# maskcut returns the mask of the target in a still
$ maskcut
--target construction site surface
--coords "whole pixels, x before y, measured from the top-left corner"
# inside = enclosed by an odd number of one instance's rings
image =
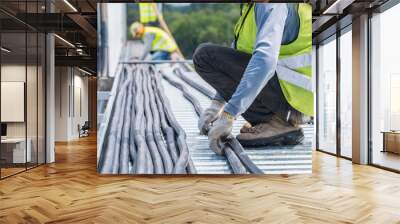
[[[313,124],[307,124],[303,126],[305,137],[301,144],[293,146],[269,146],[253,148],[242,148],[242,152],[237,152],[241,149],[227,149],[225,155],[218,155],[209,148],[209,142],[207,136],[200,135],[197,127],[199,111],[209,106],[210,100],[204,92],[215,92],[191,67],[190,60],[177,63],[168,62],[164,63],[160,62],[153,63],[137,61],[134,56],[140,47],[136,41],[128,41],[125,46],[120,59],[120,63],[113,79],[112,89],[108,91],[98,91],[98,171],[102,174],[242,174],[246,173],[285,174],[312,173],[312,146]],[[135,78],[129,76],[135,76],[139,71],[147,74],[149,79],[147,88],[144,80],[141,88],[151,92],[143,104],[143,113],[146,113],[146,102],[150,102],[154,95],[154,107],[148,106],[147,111],[152,116],[150,126],[147,120],[143,122],[144,127],[151,127],[150,135],[147,129],[143,130],[143,137],[149,152],[141,157],[148,159],[151,164],[152,168],[146,167],[142,161],[138,165],[134,158],[141,151],[135,143],[137,138],[134,127],[134,121],[130,124],[125,121],[113,126],[113,122],[118,121],[114,116],[127,116],[123,111],[128,112],[127,105],[131,106],[138,102],[135,98],[138,84],[134,85],[130,95],[126,93],[125,100],[118,100],[118,94],[125,88],[129,89],[133,85],[121,81]],[[159,122],[154,123],[159,126],[153,126],[154,118],[160,121],[165,115],[167,127],[175,130],[175,143],[176,152],[172,152],[167,137],[165,130]],[[169,104],[173,117],[184,132],[186,146],[180,146],[177,136],[181,132],[170,123],[164,109],[165,103]],[[241,116],[234,122],[233,135],[237,135],[245,120]],[[181,157],[181,147],[187,148],[188,154],[186,159]],[[157,79],[163,92],[157,95]],[[156,158],[150,149],[158,150]],[[113,127],[119,127],[121,131],[113,130]],[[245,162],[246,158],[250,160],[250,165]],[[149,146],[154,139],[154,147]],[[247,167],[252,165],[257,168],[252,169]],[[119,114],[114,113],[118,107]],[[188,85],[195,82],[196,86]],[[190,102],[190,98],[196,103]],[[169,154],[163,157],[163,153]],[[156,111],[158,116],[154,117]],[[159,101],[156,96],[160,96]]]

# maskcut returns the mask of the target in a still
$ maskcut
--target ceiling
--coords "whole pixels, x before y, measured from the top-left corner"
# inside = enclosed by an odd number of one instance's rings
[[[6,55],[11,59],[24,58],[25,54],[30,58],[35,55],[36,47],[30,44],[26,45],[25,39],[31,40],[31,33],[35,33],[51,32],[56,34],[55,43],[56,65],[68,65],[84,67],[92,71],[96,72],[97,44],[97,36],[96,27],[97,25],[96,2],[89,0],[48,0],[46,5],[46,0],[1,0],[0,5],[0,24],[2,32],[2,45],[13,50]],[[27,52],[25,52],[25,46],[27,46]]]
[[[368,12],[372,12],[379,8],[386,3],[390,2],[390,0],[313,0],[313,40],[314,44],[322,41],[326,39],[334,34],[339,30],[344,28],[352,23],[353,17],[357,17],[361,14]]]

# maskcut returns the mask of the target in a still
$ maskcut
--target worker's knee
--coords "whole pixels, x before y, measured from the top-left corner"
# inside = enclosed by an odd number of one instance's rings
[[[196,49],[193,55],[193,61],[195,66],[201,66],[201,65],[204,61],[208,59],[210,54],[209,53],[210,49],[212,49],[213,45],[209,43],[201,43]]]

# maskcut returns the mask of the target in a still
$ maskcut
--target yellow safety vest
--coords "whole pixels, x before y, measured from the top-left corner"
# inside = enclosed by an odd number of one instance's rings
[[[313,116],[314,98],[312,80],[312,67],[311,63],[312,59],[312,9],[311,5],[304,3],[298,4],[298,12],[300,20],[300,26],[298,35],[296,40],[286,45],[281,45],[276,71],[283,94],[290,105],[297,110],[309,116]],[[235,36],[236,49],[251,54],[253,53],[257,31],[254,12],[254,3],[246,3],[242,9],[242,14],[237,23],[234,30]]]
[[[145,24],[150,22],[154,22],[157,21],[157,15],[155,10],[156,4],[154,3],[139,3],[140,18],[140,22]]]
[[[154,34],[155,37],[152,43],[152,51],[164,51],[173,52],[177,49],[177,45],[175,43],[166,32],[161,29],[157,27],[155,27],[145,26],[144,31],[146,35],[146,33],[150,33]]]

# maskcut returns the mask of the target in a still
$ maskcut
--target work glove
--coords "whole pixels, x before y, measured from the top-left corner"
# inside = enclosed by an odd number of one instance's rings
[[[223,112],[219,118],[214,122],[208,133],[209,144],[211,149],[216,153],[220,155],[224,154],[223,153],[223,149],[220,143],[224,141],[231,134],[234,117],[228,113],[227,112]]]
[[[210,107],[208,108],[202,113],[198,122],[198,126],[201,135],[206,135],[212,122],[213,122],[218,119],[218,118],[222,112],[223,108],[224,108],[225,102],[222,101],[212,100]]]

